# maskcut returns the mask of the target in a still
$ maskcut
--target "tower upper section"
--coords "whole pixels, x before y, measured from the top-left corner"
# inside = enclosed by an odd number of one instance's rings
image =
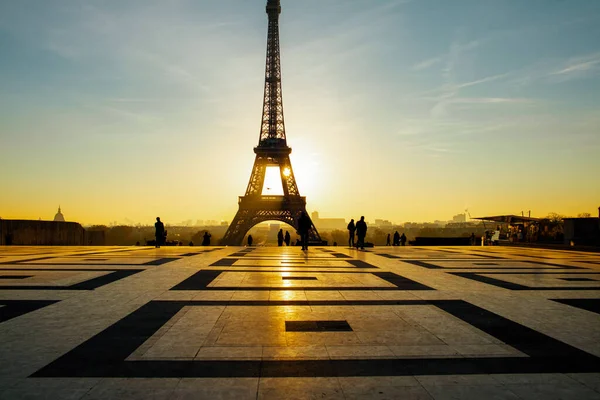
[[[268,29],[264,94],[263,109],[261,127],[258,149],[263,150],[271,148],[287,148],[283,110],[281,79],[280,50],[279,37],[279,16],[281,12],[280,0],[268,0],[266,7],[266,11],[268,15]]]

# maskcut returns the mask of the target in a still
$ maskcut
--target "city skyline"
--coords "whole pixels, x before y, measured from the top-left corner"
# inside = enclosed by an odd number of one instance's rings
[[[600,36],[600,5],[585,1],[517,4],[467,1],[459,5],[437,2],[435,7],[418,1],[321,1],[309,0],[300,4],[282,1],[281,40],[285,116],[294,172],[309,212],[319,210],[322,216],[357,215],[401,221],[431,221],[469,209],[473,216],[527,212],[540,218],[551,212],[570,215],[597,210],[600,190],[594,183],[600,164],[597,154],[600,149],[600,46],[591,38]],[[143,2],[92,2],[75,6],[63,0],[44,5],[27,1],[0,4],[0,33],[6,60],[0,67],[0,137],[3,155],[0,166],[6,174],[0,212],[2,218],[35,219],[50,213],[48,204],[61,204],[68,220],[95,225],[122,218],[150,222],[159,214],[164,220],[185,221],[192,215],[207,215],[207,219],[231,221],[249,176],[259,129],[266,34],[263,1],[234,1],[224,4]]]

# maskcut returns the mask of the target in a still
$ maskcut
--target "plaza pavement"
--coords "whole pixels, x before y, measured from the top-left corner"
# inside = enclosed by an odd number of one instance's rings
[[[161,247],[12,247],[0,247],[0,399],[493,399],[600,399],[600,253],[505,247],[377,247],[363,252],[343,247],[311,247],[307,253],[296,247]]]

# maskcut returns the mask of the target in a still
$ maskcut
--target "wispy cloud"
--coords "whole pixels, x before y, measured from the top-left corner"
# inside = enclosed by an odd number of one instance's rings
[[[451,87],[454,90],[458,90],[464,88],[473,86],[498,80],[506,77],[508,74],[504,73],[506,74],[499,74],[478,79],[473,81],[457,84]]]
[[[577,77],[592,72],[598,72],[595,70],[600,70],[600,69],[596,68],[600,65],[600,53],[591,54],[570,59],[563,68],[558,69],[550,73],[551,76],[560,76],[565,79],[568,79],[572,77]]]
[[[418,71],[427,69],[443,61],[441,57],[435,57],[420,62],[412,66],[412,70]]]
[[[522,98],[511,98],[491,97],[469,98],[463,98],[455,98],[449,101],[452,103],[459,104],[530,104],[534,103],[534,99]]]

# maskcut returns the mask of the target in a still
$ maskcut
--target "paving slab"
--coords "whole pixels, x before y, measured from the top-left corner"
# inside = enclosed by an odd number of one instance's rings
[[[28,398],[79,399],[110,398],[195,399],[291,399],[295,398],[368,399],[525,399],[532,398],[600,399],[600,254],[510,247],[378,247],[363,251],[342,247],[313,247],[304,252],[298,247],[42,247],[0,247],[0,399]]]

